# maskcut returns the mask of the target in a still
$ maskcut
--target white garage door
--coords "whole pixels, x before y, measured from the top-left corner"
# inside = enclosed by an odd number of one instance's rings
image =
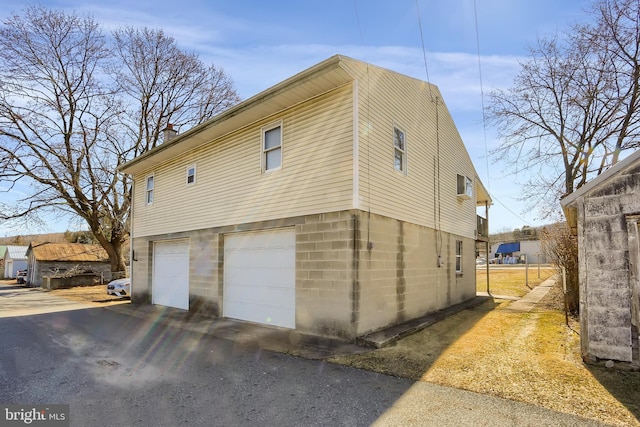
[[[189,310],[189,244],[188,240],[155,242],[153,253],[153,285],[152,300],[153,304],[168,306],[186,310]]]
[[[295,328],[295,229],[281,229],[272,231],[242,233],[226,235],[224,242],[224,280],[223,315],[226,317],[289,328]]]

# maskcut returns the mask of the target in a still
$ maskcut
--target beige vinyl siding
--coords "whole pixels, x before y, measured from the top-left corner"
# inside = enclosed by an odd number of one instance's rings
[[[353,140],[353,109],[352,86],[346,85],[277,114],[183,155],[153,169],[136,175],[135,214],[133,229],[136,236],[144,236],[297,216],[352,208],[353,195],[352,165]],[[261,173],[261,128],[279,121],[282,123],[282,169]],[[151,173],[155,176],[154,203],[148,207],[145,203],[145,177]],[[196,185],[186,185],[185,166],[197,163]]]
[[[436,86],[373,66],[349,61],[344,65],[360,79],[359,88],[359,170],[360,206],[364,211],[370,208],[372,212],[475,239],[476,219],[475,199],[460,201],[456,195],[456,178],[458,173],[476,179],[475,170],[459,134]],[[405,131],[407,156],[407,176],[394,169],[393,128],[395,124]],[[439,122],[436,127],[436,108]]]

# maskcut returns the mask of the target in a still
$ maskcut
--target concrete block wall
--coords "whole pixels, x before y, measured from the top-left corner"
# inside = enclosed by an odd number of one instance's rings
[[[608,359],[631,362],[634,354],[633,345],[638,342],[633,338],[631,319],[631,298],[628,235],[626,215],[640,212],[640,170],[636,169],[616,176],[604,185],[584,197],[583,221],[579,223],[579,234],[580,244],[579,263],[581,271],[580,301],[583,356],[589,358]]]
[[[131,248],[132,252],[131,263],[132,292],[131,299],[132,303],[141,304],[151,304],[151,294],[152,258],[153,244],[151,239],[146,237],[138,237],[131,239]]]
[[[382,325],[399,323],[407,318],[406,297],[407,284],[404,275],[398,276],[398,271],[402,271],[406,268],[405,248],[402,242],[401,223],[393,219],[385,217],[363,213],[360,224],[362,239],[358,244],[360,251],[360,261],[361,271],[360,276],[361,298],[357,313],[358,327],[358,334],[377,329]]]
[[[357,266],[354,259],[354,239],[357,239],[357,211],[342,211],[305,216],[303,222],[296,226],[296,326],[299,331],[320,335],[341,337],[349,339],[355,337],[352,314],[359,300],[357,284]]]
[[[373,214],[361,213],[360,230],[361,239],[359,243],[360,249],[360,300],[357,314],[359,335],[423,315],[475,297],[475,241],[446,233],[440,233],[433,229],[412,224]],[[457,239],[463,241],[463,274],[455,274],[455,243]]]
[[[60,277],[77,269],[77,271],[93,271],[100,282],[106,283],[110,281],[112,276],[110,264],[107,262],[103,263],[99,262],[67,262],[45,261],[41,261],[36,264],[37,274],[35,274],[35,280],[28,285],[34,287],[41,286],[46,287],[47,282],[44,277]],[[94,284],[91,280],[88,284]],[[78,286],[77,284],[72,286]]]
[[[294,226],[296,231],[296,328],[299,332],[348,339],[432,312],[475,296],[475,241],[444,233],[438,234],[436,230],[357,210],[310,215],[283,220],[137,238],[133,238],[133,303],[151,303],[153,241],[188,238],[190,247],[189,296],[189,309],[213,316],[222,315],[224,234],[230,232],[260,230],[273,227]],[[455,272],[455,240],[463,240],[465,262],[462,275]],[[438,253],[443,261],[438,267]]]

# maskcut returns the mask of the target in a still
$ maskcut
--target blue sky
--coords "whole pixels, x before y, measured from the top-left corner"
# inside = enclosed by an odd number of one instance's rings
[[[494,198],[494,204],[490,209],[490,232],[545,224],[535,212],[524,212],[526,206],[517,200],[519,189],[511,176],[507,176],[503,165],[487,161],[487,151],[499,144],[492,128],[483,126],[478,50],[479,44],[484,96],[493,88],[509,86],[518,68],[518,61],[526,58],[528,45],[535,43],[538,36],[551,36],[576,22],[584,22],[589,18],[585,11],[589,2],[582,0],[474,0],[453,0],[299,0],[295,1],[261,0],[137,0],[48,0],[40,3],[52,8],[90,14],[109,30],[125,26],[161,28],[186,49],[197,52],[204,63],[213,63],[231,76],[241,97],[245,99],[337,53],[342,54],[427,81],[421,39],[425,45],[429,81],[439,87],[482,181]],[[4,19],[12,12],[20,12],[26,3],[21,0],[3,0],[0,6],[0,18]],[[58,220],[48,231],[63,231],[78,225]],[[12,230],[0,224],[0,235],[15,234]],[[7,193],[0,193],[0,201],[7,201]]]

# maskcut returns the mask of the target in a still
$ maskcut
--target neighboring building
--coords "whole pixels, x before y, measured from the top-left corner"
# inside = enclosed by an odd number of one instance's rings
[[[533,264],[546,263],[546,258],[542,252],[540,240],[521,240],[523,241],[509,242],[501,242],[493,244],[491,250],[490,259],[499,259],[501,263],[508,257],[512,261],[509,263],[526,263]]]
[[[28,248],[27,253],[29,264],[27,276],[27,284],[32,287],[52,287],[50,278],[67,278],[68,285],[77,285],[90,284],[98,279],[102,282],[109,281],[111,277],[110,264],[107,253],[101,246],[75,243],[32,243]]]
[[[4,265],[5,267],[4,258],[7,250],[7,246],[5,245],[0,245],[0,272],[1,276],[0,277],[3,277],[4,279]]]
[[[8,245],[4,257],[4,264],[5,268],[4,275],[5,278],[15,278],[19,270],[27,269],[27,258],[26,254],[27,246],[20,246]]]
[[[543,264],[547,262],[546,257],[542,251],[541,242],[540,240],[524,240],[520,242],[520,255],[526,255],[526,262],[530,264]]]
[[[636,151],[561,201],[568,223],[578,238],[581,345],[583,357],[588,360],[605,359],[638,363],[638,334],[640,323],[640,260],[639,256],[640,190],[640,151]]]
[[[476,297],[475,264],[476,239],[487,239],[487,220],[476,215],[476,205],[486,207],[491,203],[436,86],[338,54],[245,101],[182,135],[165,134],[165,142],[122,166],[120,171],[133,175],[132,226],[132,301],[150,303],[296,330],[305,333],[351,339]]]
[[[520,251],[520,242],[512,242],[508,243],[503,243],[499,244],[496,250],[495,254],[495,258],[497,258],[499,263],[504,264],[516,264],[520,259],[519,255]]]

